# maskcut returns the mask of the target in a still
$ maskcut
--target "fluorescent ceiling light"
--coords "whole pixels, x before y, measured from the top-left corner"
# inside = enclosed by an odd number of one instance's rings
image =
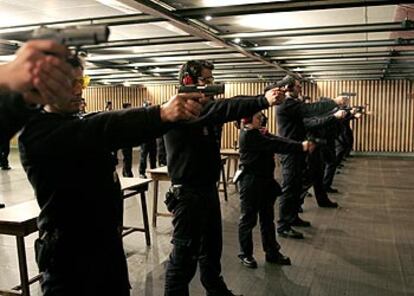
[[[140,13],[140,11],[136,9],[117,0],[97,0],[97,2],[99,2],[102,4],[117,10],[123,12],[127,14],[133,14]]]
[[[168,22],[162,21],[164,22],[157,22],[152,24],[155,25],[169,31],[179,35],[189,35],[188,33],[180,29]]]

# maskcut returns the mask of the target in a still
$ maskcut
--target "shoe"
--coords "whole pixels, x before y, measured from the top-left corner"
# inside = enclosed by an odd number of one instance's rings
[[[336,189],[331,187],[327,187],[329,188],[326,188],[326,192],[329,193],[338,193],[340,192]]]
[[[1,170],[11,170],[11,167],[7,165],[8,166],[5,166],[1,167]]]
[[[328,199],[322,202],[318,203],[318,206],[324,208],[336,208],[338,207],[338,203],[334,202],[332,202],[332,201]]]
[[[133,173],[131,172],[123,172],[122,176],[123,174],[123,177],[132,178],[133,177]]]
[[[250,268],[254,269],[257,268],[257,263],[253,256],[238,255],[239,258],[242,264],[247,267]]]
[[[295,230],[291,228],[288,229],[280,231],[278,231],[278,235],[285,238],[302,239],[304,239],[304,237],[302,233]]]
[[[140,173],[139,178],[146,179],[147,179],[147,176],[145,174],[141,174]]]
[[[285,256],[278,251],[274,254],[268,255],[266,253],[266,262],[281,265],[291,265],[291,262],[289,257]]]
[[[302,227],[310,227],[311,225],[312,224],[308,221],[306,221],[302,219],[299,217],[297,217],[292,223],[291,225],[293,226]]]
[[[5,208],[5,204],[1,203],[0,204],[0,208]]]

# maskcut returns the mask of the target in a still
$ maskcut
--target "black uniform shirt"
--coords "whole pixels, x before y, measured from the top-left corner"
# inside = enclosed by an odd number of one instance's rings
[[[302,152],[303,150],[302,143],[284,138],[275,136],[269,133],[262,134],[262,132],[258,129],[248,129],[244,128],[240,130],[240,165],[243,166],[243,170],[249,173],[260,176],[273,178],[275,166],[274,159],[274,153],[289,153]]]
[[[310,117],[319,116],[331,110],[337,106],[333,100],[320,101],[315,103],[306,104],[296,98],[288,97],[282,104],[278,105],[276,109],[278,126],[278,132],[279,136],[299,141],[303,141],[305,139],[306,133],[305,127],[303,121],[304,117]]]
[[[22,96],[20,94],[11,92],[0,92],[0,142],[8,142],[15,133],[20,130],[26,121],[33,115],[40,111],[35,108],[29,108],[24,101]]]
[[[164,131],[164,126],[161,122],[159,108],[154,107],[149,109],[131,109],[114,112],[104,112],[82,119],[77,116],[65,115],[54,113],[42,113],[32,118],[24,128],[19,139],[19,145],[22,164],[34,189],[41,211],[38,222],[39,229],[48,230],[57,229],[80,235],[90,233],[97,237],[115,229],[118,225],[121,217],[122,207],[120,196],[120,186],[110,152],[115,149],[126,146],[136,146],[152,137],[160,135]]]
[[[178,128],[169,131],[165,136],[165,141],[167,152],[167,158],[168,170],[173,184],[183,184],[194,187],[211,185],[218,181],[220,170],[220,144],[218,140],[221,135],[221,125],[226,122],[233,121],[240,118],[251,115],[270,106],[264,96],[258,96],[256,97],[238,97],[227,99],[213,100],[204,105],[201,113],[199,119],[185,124]]]

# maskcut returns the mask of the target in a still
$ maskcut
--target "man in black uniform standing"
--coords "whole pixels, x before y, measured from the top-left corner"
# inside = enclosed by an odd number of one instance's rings
[[[303,239],[303,234],[293,229],[292,226],[310,226],[310,223],[301,219],[298,214],[301,202],[300,197],[302,190],[302,174],[304,167],[305,160],[303,154],[286,154],[281,156],[283,181],[283,192],[279,202],[279,209],[278,232],[280,236],[290,238]],[[281,104],[277,106],[276,110],[278,125],[278,132],[279,136],[298,141],[305,141],[306,134],[303,119],[307,117],[314,117],[328,112],[337,106],[334,100],[307,104],[303,103],[299,98],[301,91],[301,84],[300,80],[291,76],[286,76],[284,79],[287,90],[287,96],[285,101]]]
[[[318,139],[320,142],[313,153],[307,156],[307,169],[308,167],[307,175],[310,180],[309,186],[313,186],[316,200],[318,205],[321,207],[330,208],[337,208],[338,204],[330,200],[323,185],[324,169],[324,165],[322,157],[322,152],[327,141],[326,136],[327,130],[332,129],[339,121],[343,119],[346,114],[346,112],[342,110],[338,110],[334,113],[330,112],[326,114],[316,117],[310,117],[304,118],[304,124],[309,138]],[[308,188],[305,189],[301,196],[301,203],[303,203]]]
[[[88,295],[129,295],[129,287],[126,261],[118,228],[122,217],[122,203],[119,179],[110,152],[125,146],[136,146],[167,131],[172,121],[194,118],[200,111],[200,105],[189,98],[199,99],[201,95],[197,93],[174,96],[171,100],[162,106],[155,106],[151,108],[131,108],[121,111],[103,112],[80,119],[77,114],[81,100],[83,79],[83,67],[76,57],[69,61],[73,65],[74,77],[72,98],[58,103],[45,105],[43,112],[31,118],[23,130],[19,140],[22,164],[33,187],[41,210],[38,220],[40,238],[36,242],[36,257],[39,269],[43,274],[41,286],[45,296]]]
[[[260,227],[263,249],[266,254],[265,258],[267,262],[283,265],[290,265],[290,258],[283,256],[280,252],[280,246],[276,239],[276,234],[274,222],[274,205],[277,196],[281,195],[281,190],[280,186],[274,178],[275,163],[274,160],[275,153],[302,153],[305,151],[312,151],[314,147],[314,143],[307,141],[299,142],[275,136],[269,133],[262,125],[263,114],[259,112],[252,116],[242,119],[243,126],[240,131],[240,167],[242,171],[239,184],[241,214],[239,224],[239,236],[240,252],[239,257],[243,265],[250,268],[257,268],[257,263],[253,256],[253,242],[252,231],[256,224],[259,215],[260,221]]]
[[[167,267],[165,290],[165,296],[189,296],[188,286],[196,271],[197,263],[200,267],[200,279],[209,296],[227,296],[234,295],[227,287],[221,275],[222,231],[220,205],[216,184],[219,179],[221,161],[220,154],[220,141],[221,125],[226,122],[232,121],[251,115],[276,103],[278,97],[283,96],[283,92],[276,90],[269,90],[264,96],[250,97],[239,97],[228,99],[213,100],[213,98],[206,98],[199,118],[167,133],[165,137],[168,170],[172,182],[172,186],[166,200],[167,208],[174,213],[173,223],[174,229],[172,241],[173,247]],[[213,83],[212,69],[213,65],[205,61],[189,61],[181,67],[179,75],[180,85],[204,85]]]

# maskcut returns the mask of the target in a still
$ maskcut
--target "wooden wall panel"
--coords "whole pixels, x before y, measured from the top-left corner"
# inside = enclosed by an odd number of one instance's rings
[[[310,96],[314,101],[321,97],[334,97],[343,92],[356,92],[357,96],[351,99],[351,105],[362,105],[369,104],[368,109],[371,114],[351,123],[355,136],[354,150],[368,152],[414,152],[414,82],[403,80],[397,81],[326,81],[314,83],[305,83],[303,87],[303,93]],[[121,109],[122,102],[129,102],[134,106],[142,106],[144,100],[149,100],[158,105],[176,93],[176,86],[171,84],[153,85],[146,87],[90,87],[84,93],[88,106],[88,111],[103,110],[107,100],[111,100],[115,109]],[[254,83],[227,83],[224,97],[228,98],[239,95],[256,95],[262,93],[264,88],[268,84],[261,82]],[[223,128],[222,146],[226,148],[233,147],[238,138],[238,132],[232,123],[227,123]],[[269,130],[273,133],[277,133],[277,128],[275,116],[275,107],[265,111],[269,119]]]

